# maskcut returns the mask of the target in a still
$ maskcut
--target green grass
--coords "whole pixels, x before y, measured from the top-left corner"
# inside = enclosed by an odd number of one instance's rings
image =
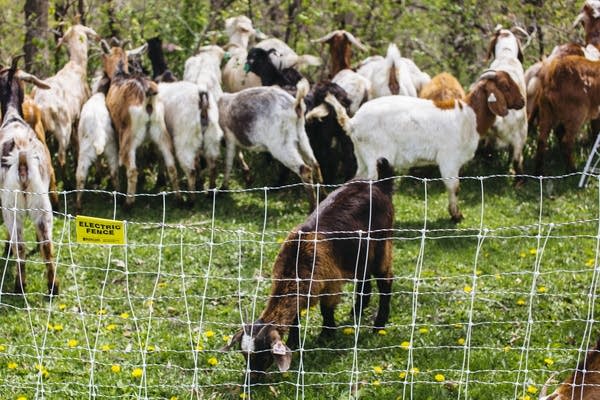
[[[334,340],[323,342],[318,337],[320,318],[316,310],[309,311],[304,352],[295,355],[290,372],[282,374],[273,369],[263,384],[250,389],[253,399],[289,398],[326,399],[349,398],[350,393],[373,399],[420,399],[490,398],[503,399],[522,398],[530,385],[538,390],[552,371],[562,371],[561,378],[577,365],[578,347],[589,345],[584,339],[590,318],[599,319],[598,311],[590,309],[590,289],[594,281],[598,241],[598,183],[594,179],[586,190],[576,189],[578,176],[549,180],[529,179],[524,187],[516,190],[507,176],[462,180],[459,201],[466,220],[456,226],[448,220],[446,195],[442,182],[406,178],[395,184],[394,282],[391,319],[384,335],[373,333],[369,326],[378,302],[376,297],[365,313],[357,338],[343,329],[350,326],[351,284],[336,314],[341,326]],[[39,254],[28,259],[28,293],[25,297],[10,295],[14,277],[12,262],[6,271],[0,305],[0,399],[44,397],[50,399],[87,399],[94,390],[98,398],[120,398],[183,399],[197,393],[199,398],[239,399],[242,392],[244,361],[240,352],[218,352],[240,325],[240,304],[250,318],[260,312],[269,293],[271,265],[287,232],[306,217],[307,204],[301,187],[267,191],[261,189],[218,196],[213,210],[213,197],[200,197],[193,209],[178,208],[172,195],[158,196],[138,198],[132,214],[123,214],[117,206],[117,218],[128,220],[128,247],[106,247],[75,244],[73,219],[57,213],[53,232],[62,295],[50,301],[45,295],[45,279]],[[85,215],[113,217],[112,195],[86,193]],[[484,176],[505,167],[476,164],[467,167],[464,176]],[[256,179],[256,188],[268,184],[268,178]],[[32,250],[34,238],[29,225],[28,248]],[[146,365],[142,378],[131,374]],[[592,326],[591,341],[597,340],[598,330]],[[65,200],[71,206],[74,199],[70,193]],[[297,373],[302,359],[304,374]]]

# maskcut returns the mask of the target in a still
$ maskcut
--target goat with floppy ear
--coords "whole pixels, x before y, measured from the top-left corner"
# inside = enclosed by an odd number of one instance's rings
[[[386,159],[377,160],[378,182],[352,181],[332,192],[304,222],[293,229],[282,246],[274,264],[271,294],[265,308],[257,320],[242,327],[223,350],[227,350],[239,345],[249,368],[250,382],[256,382],[275,361],[280,371],[285,371],[291,366],[292,350],[300,346],[300,316],[298,312],[318,303],[323,317],[322,336],[330,337],[335,334],[336,325],[334,315],[345,282],[355,282],[356,298],[351,317],[358,321],[371,296],[371,279],[375,278],[379,293],[379,307],[373,324],[375,330],[384,329],[389,317],[393,276],[392,265],[392,244],[391,239],[394,216],[392,197],[394,171]],[[283,336],[289,332],[287,344],[283,342]]]

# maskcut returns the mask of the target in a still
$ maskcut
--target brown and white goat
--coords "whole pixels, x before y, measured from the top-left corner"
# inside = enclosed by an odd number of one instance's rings
[[[173,154],[173,143],[165,125],[163,104],[157,98],[158,88],[156,83],[144,77],[131,75],[127,71],[127,60],[125,51],[119,47],[112,47],[109,54],[103,53],[104,72],[110,79],[110,88],[106,96],[106,105],[116,130],[119,146],[119,164],[126,167],[127,183],[127,197],[124,206],[129,207],[134,203],[138,176],[136,161],[136,150],[149,137],[157,146],[163,157],[172,187],[179,199],[181,195],[177,178],[177,171]]]
[[[248,364],[251,383],[260,378],[274,361],[281,372],[289,369],[292,357],[292,350],[300,346],[300,320],[298,312],[318,303],[324,320],[321,335],[332,336],[336,327],[334,315],[344,283],[355,282],[356,301],[352,314],[355,324],[359,322],[362,311],[369,303],[371,291],[371,278],[375,278],[380,295],[378,311],[374,323],[374,329],[383,329],[388,321],[393,278],[392,263],[392,243],[391,239],[394,216],[392,200],[393,171],[387,160],[381,159],[377,163],[379,182],[351,181],[331,193],[305,221],[292,230],[279,251],[273,268],[271,293],[266,306],[258,319],[252,323],[244,325],[233,337],[224,350],[228,350],[239,344]],[[289,331],[287,346],[283,341],[283,336]]]
[[[50,179],[50,158],[46,146],[37,138],[36,134],[23,118],[22,103],[24,94],[22,81],[29,82],[41,89],[49,89],[48,85],[34,76],[16,69],[16,58],[12,66],[0,70],[0,103],[3,119],[0,128],[0,148],[1,152],[0,169],[0,180],[2,212],[4,223],[8,232],[11,251],[16,260],[17,268],[15,283],[15,292],[24,293],[26,286],[25,261],[26,256],[24,232],[24,218],[27,214],[32,220],[36,230],[36,236],[40,242],[41,253],[47,268],[47,286],[49,295],[59,295],[59,285],[55,275],[55,267],[52,257],[52,209],[48,194]]]
[[[542,174],[545,156],[550,132],[554,129],[559,137],[569,173],[575,171],[575,164],[573,153],[576,136],[583,124],[600,116],[600,61],[592,61],[580,56],[567,56],[562,58],[555,59],[549,66],[542,83],[538,106],[538,136],[535,163],[536,173]]]
[[[354,45],[362,51],[367,51],[366,47],[355,37],[350,33],[344,30],[336,30],[318,39],[312,40],[312,42],[319,43],[324,43],[329,45],[330,60],[331,64],[329,73],[330,77],[334,77],[339,71],[346,69],[351,69],[352,45]]]
[[[82,106],[91,93],[87,81],[88,38],[99,39],[97,33],[91,28],[81,25],[74,25],[67,30],[59,42],[59,47],[66,44],[69,54],[69,60],[61,70],[44,81],[52,88],[48,90],[33,90],[31,95],[34,102],[40,107],[42,114],[42,121],[46,132],[54,135],[58,143],[58,162],[64,175],[64,170],[67,150],[71,139],[72,130],[78,120]]]
[[[600,339],[593,349],[589,350],[585,359],[579,364],[574,372],[550,395],[546,395],[549,382],[552,377],[545,383],[540,393],[539,400],[596,400],[600,398]]]

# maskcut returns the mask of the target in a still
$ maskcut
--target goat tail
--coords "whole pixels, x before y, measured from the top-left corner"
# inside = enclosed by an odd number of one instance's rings
[[[394,180],[392,179],[395,175],[394,169],[386,158],[378,158],[377,163],[378,181],[376,184],[385,194],[391,195],[393,188]]]
[[[18,157],[18,175],[21,186],[24,190],[28,186],[29,180],[29,169],[27,155],[26,151],[20,151]]]
[[[201,126],[204,130],[208,125],[208,117],[209,99],[209,95],[207,91],[205,90],[200,90],[199,93],[199,102],[200,118]]]
[[[304,77],[297,83],[296,87],[297,91],[295,101],[294,108],[299,119],[303,118],[304,114],[305,114],[306,108],[304,101],[304,97],[308,94],[310,88],[308,82]]]
[[[351,137],[352,129],[351,120],[347,113],[346,109],[339,102],[335,96],[330,93],[328,93],[325,98],[325,102],[332,106],[336,115],[338,123],[347,135]]]

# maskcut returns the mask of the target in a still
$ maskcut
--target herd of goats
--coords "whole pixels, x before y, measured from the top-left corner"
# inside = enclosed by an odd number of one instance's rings
[[[574,170],[573,148],[578,130],[589,121],[596,125],[600,103],[600,0],[586,0],[575,22],[585,30],[585,44],[569,43],[557,46],[549,56],[524,71],[518,30],[497,28],[489,47],[490,68],[482,72],[467,94],[453,75],[444,72],[432,78],[391,44],[385,56],[369,56],[356,68],[351,67],[352,48],[366,49],[359,39],[340,29],[314,41],[330,45],[330,78],[311,85],[296,68],[322,63],[318,57],[297,54],[280,39],[265,38],[248,50],[249,39],[258,35],[247,16],[226,19],[227,46],[206,45],[186,61],[183,80],[178,81],[166,65],[160,38],[154,38],[141,47],[126,51],[118,41],[103,41],[92,28],[76,24],[68,29],[58,43],[68,49],[69,61],[56,75],[43,80],[16,67],[18,58],[0,72],[0,99],[2,118],[0,129],[0,198],[5,226],[9,232],[10,251],[17,262],[15,292],[25,292],[25,253],[22,221],[28,213],[33,221],[47,271],[49,295],[60,293],[52,255],[52,205],[58,203],[53,162],[44,137],[52,134],[58,146],[55,166],[62,177],[66,176],[67,155],[72,135],[77,135],[76,206],[79,211],[88,170],[101,154],[105,156],[114,189],[119,189],[119,166],[125,166],[127,181],[125,207],[134,204],[138,175],[136,152],[148,139],[158,148],[174,193],[180,197],[178,166],[185,174],[190,196],[195,192],[200,164],[205,166],[211,189],[216,187],[216,165],[225,142],[225,168],[222,185],[226,189],[236,155],[247,179],[250,172],[240,149],[266,152],[300,177],[308,194],[311,210],[316,208],[315,182],[332,183],[340,174],[349,183],[333,191],[306,220],[289,234],[274,264],[272,294],[259,319],[239,330],[226,348],[239,345],[248,362],[251,379],[258,379],[274,361],[282,372],[290,367],[292,350],[299,345],[298,311],[319,300],[323,319],[323,335],[332,335],[335,329],[334,313],[343,279],[358,280],[353,315],[358,316],[369,302],[372,278],[376,278],[380,299],[374,329],[383,329],[388,319],[393,275],[391,233],[394,215],[391,197],[394,171],[404,171],[413,166],[437,165],[448,189],[450,217],[458,223],[462,218],[457,199],[460,167],[473,158],[479,144],[510,148],[514,173],[523,175],[523,151],[530,123],[538,126],[536,173],[542,174],[549,133],[557,133],[569,170]],[[598,387],[580,384],[600,381],[600,357],[592,350],[583,367],[546,399],[590,399],[600,397]],[[87,83],[88,39],[101,42],[103,73]],[[147,52],[152,63],[152,79],[143,70],[140,56]],[[25,95],[23,82],[32,83],[33,90]]]

